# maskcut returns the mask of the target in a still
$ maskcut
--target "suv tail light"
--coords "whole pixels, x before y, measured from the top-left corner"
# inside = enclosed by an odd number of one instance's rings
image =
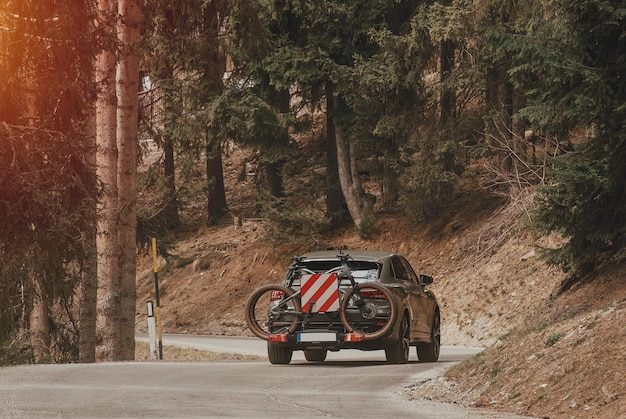
[[[269,341],[272,342],[279,342],[281,343],[288,342],[288,335],[286,334],[270,334],[268,338]]]
[[[366,299],[374,299],[385,300],[387,299],[384,293],[376,289],[361,289],[359,292],[361,298]]]
[[[357,332],[352,332],[345,335],[344,340],[346,342],[358,342],[363,341],[365,337],[366,336],[361,333]]]

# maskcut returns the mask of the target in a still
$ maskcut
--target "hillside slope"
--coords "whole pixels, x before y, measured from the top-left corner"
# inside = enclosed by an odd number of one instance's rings
[[[379,233],[373,240],[363,241],[349,228],[333,232],[327,239],[329,245],[394,251],[405,255],[419,272],[433,275],[436,281],[432,287],[442,307],[442,344],[488,347],[481,355],[450,370],[443,378],[406,389],[407,398],[417,397],[513,411],[540,417],[626,417],[626,275],[623,268],[601,271],[578,286],[559,296],[552,296],[564,278],[563,274],[546,266],[533,252],[535,244],[554,245],[556,240],[549,238],[534,238],[527,227],[532,195],[522,195],[505,203],[483,191],[469,191],[443,212],[436,223],[415,224],[397,214],[378,214]],[[237,224],[227,215],[218,226],[207,227],[198,220],[187,220],[185,231],[178,232],[174,259],[160,261],[160,283],[163,330],[167,333],[222,334],[251,336],[243,320],[243,308],[250,291],[263,284],[280,282],[291,257],[310,249],[293,243],[271,246],[265,241],[263,222],[254,216],[254,187],[239,178],[243,153],[235,149],[224,163],[231,214],[238,214]],[[153,299],[154,289],[151,260],[146,256],[139,264],[137,330],[146,331],[145,300]]]

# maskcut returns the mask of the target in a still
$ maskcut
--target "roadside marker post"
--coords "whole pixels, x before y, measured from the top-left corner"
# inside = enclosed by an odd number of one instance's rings
[[[147,303],[148,337],[149,341],[150,353],[150,359],[158,359],[158,355],[157,350],[158,344],[156,332],[156,325],[154,309],[153,301],[149,300]]]
[[[156,238],[152,238],[153,267],[154,275],[155,294],[156,302],[156,322],[158,343],[159,355],[158,359],[163,360],[162,330],[161,324],[160,305],[159,287],[158,280],[158,264],[157,257]]]

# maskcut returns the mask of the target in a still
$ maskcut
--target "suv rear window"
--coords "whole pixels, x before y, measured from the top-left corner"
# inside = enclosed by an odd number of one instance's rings
[[[348,264],[355,279],[358,282],[366,280],[371,281],[378,279],[380,272],[380,265],[375,262],[349,260]],[[313,260],[302,262],[302,266],[317,273],[322,273],[337,267],[341,266],[341,262],[337,260]]]

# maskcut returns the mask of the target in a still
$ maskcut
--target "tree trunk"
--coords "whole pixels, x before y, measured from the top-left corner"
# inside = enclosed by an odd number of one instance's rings
[[[449,40],[445,40],[441,42],[440,51],[440,81],[445,82],[450,76],[454,68],[455,60],[455,46],[453,41]],[[440,124],[445,124],[450,118],[454,118],[456,113],[456,93],[453,89],[445,88],[441,95],[441,107]]]
[[[226,207],[226,200],[223,173],[221,146],[214,136],[207,139],[206,156],[206,167],[208,191],[207,192],[207,206],[208,216],[207,221],[208,225],[212,225],[216,223],[219,218],[224,214]]]
[[[136,278],[137,253],[136,248],[137,184],[138,126],[139,57],[137,51],[140,33],[141,9],[140,0],[118,0],[120,21],[118,25],[118,40],[120,46],[116,79],[118,104],[117,109],[117,141],[119,152],[118,181],[118,192],[120,211],[120,221],[119,232],[121,304],[120,317],[121,345],[120,360],[134,360],[135,346]]]
[[[33,287],[34,291],[33,306],[30,315],[30,335],[31,345],[36,362],[44,362],[50,355],[50,330],[48,308],[48,297],[45,293],[43,288],[38,278],[33,278]]]
[[[349,213],[361,236],[367,236],[373,226],[369,223],[373,222],[373,213],[371,207],[367,202],[365,196],[356,167],[356,160],[351,146],[348,139],[344,135],[343,130],[339,124],[335,123],[335,133],[337,149],[337,159],[339,179],[341,188]],[[338,109],[337,99],[335,98],[334,108]]]
[[[327,111],[326,116],[327,130],[327,163],[326,186],[326,215],[330,221],[331,229],[339,228],[343,223],[346,218],[346,207],[339,180],[337,156],[337,147],[335,130],[335,126],[333,121],[334,115],[334,108],[333,104],[332,93],[326,94]]]
[[[271,195],[276,198],[282,198],[284,195],[284,193],[281,170],[283,165],[282,162],[274,162],[265,164],[264,163],[264,168],[265,172],[267,187]]]
[[[485,82],[486,86],[485,93],[486,110],[488,114],[489,113],[497,110],[498,102],[498,79],[497,70],[495,65],[486,71]]]
[[[209,225],[214,224],[224,213],[227,207],[223,175],[222,154],[222,147],[212,127],[208,127],[206,147],[206,167],[208,187],[207,206],[208,214],[207,221]],[[225,58],[219,48],[219,32],[220,28],[217,8],[214,2],[210,2],[206,8],[204,19],[207,30],[208,43],[209,47],[207,53],[210,58],[204,71],[204,75],[208,83],[207,94],[211,97],[219,95],[222,90],[222,79],[225,69]]]
[[[398,201],[400,192],[398,178],[399,174],[398,173],[389,162],[390,157],[385,155],[385,159],[382,164],[382,171],[383,175],[381,191],[381,195],[382,207],[387,210],[393,209],[396,205]]]
[[[98,296],[96,332],[97,341],[96,358],[101,361],[118,361],[121,349],[120,322],[120,291],[118,219],[118,200],[117,171],[118,152],[116,140],[117,102],[115,91],[115,53],[105,48],[97,57],[96,68],[96,81],[98,88],[96,104],[96,159],[97,163],[96,172],[103,189],[98,205],[97,232],[97,248]],[[100,19],[113,37],[114,19],[117,13],[114,0],[98,0]]]
[[[85,261],[78,293],[79,297],[79,362],[86,363],[95,363],[96,331],[97,282],[97,260],[96,237],[97,231],[95,223],[89,223],[83,240],[85,252]],[[95,108],[90,108],[85,125],[85,135],[92,140],[86,156],[86,164],[95,170],[96,165],[96,131]],[[91,192],[95,197],[97,185],[96,173],[94,171],[90,177],[89,186]],[[97,220],[96,209],[96,200],[90,206],[90,219]]]
[[[512,123],[513,115],[513,87],[506,77],[508,77],[505,68],[501,68],[501,78],[502,83],[501,96],[502,94],[501,102],[504,108],[505,136],[504,140],[506,141],[507,146],[505,151],[505,155],[503,163],[504,170],[511,172],[513,168],[513,157],[511,152],[514,148],[513,139],[513,127]]]
[[[175,97],[175,93],[171,81],[174,80],[174,70],[172,65],[167,61],[161,70],[159,77],[167,82],[162,84],[161,88],[164,92],[163,108],[164,110],[164,127],[163,131],[165,134],[162,140],[164,155],[164,181],[166,190],[165,195],[164,209],[167,228],[172,229],[179,227],[180,223],[176,186],[174,142],[170,134],[176,121],[181,117],[180,105]]]
[[[276,198],[284,198],[284,191],[282,170],[284,166],[285,160],[282,158],[273,157],[270,162],[265,162],[262,164],[265,175],[266,186],[270,194]],[[270,101],[278,108],[279,112],[286,114],[290,112],[290,95],[288,90],[273,90]],[[289,141],[288,137],[284,138],[276,138],[268,139],[268,141],[274,141],[283,146],[287,146]]]
[[[32,274],[31,280],[32,282],[33,294],[31,301],[32,307],[30,313],[29,320],[30,342],[34,357],[36,362],[41,362],[46,360],[50,355],[50,347],[49,304],[48,297],[45,293],[39,278]],[[38,105],[40,101],[39,94],[42,90],[42,86],[38,83],[37,73],[41,71],[40,67],[41,63],[35,63],[35,68],[25,73],[25,94],[27,113],[29,126],[37,126],[40,115]]]

